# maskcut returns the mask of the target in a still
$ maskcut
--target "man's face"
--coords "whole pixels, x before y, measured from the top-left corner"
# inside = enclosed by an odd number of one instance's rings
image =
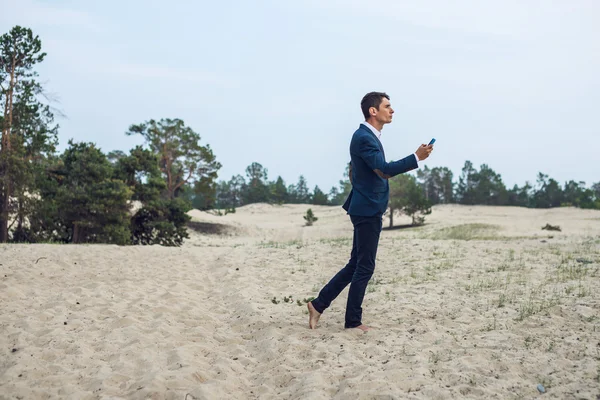
[[[374,116],[377,121],[382,124],[387,124],[392,122],[392,118],[394,111],[391,106],[390,101],[384,97],[379,107],[379,110],[376,110],[374,106],[371,109],[371,115]]]

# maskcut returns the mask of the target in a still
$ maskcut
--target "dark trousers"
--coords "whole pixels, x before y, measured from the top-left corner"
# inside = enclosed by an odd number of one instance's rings
[[[315,309],[321,313],[330,306],[331,302],[350,284],[345,317],[345,328],[353,328],[362,324],[362,304],[368,282],[372,276],[375,268],[375,262],[379,239],[382,228],[382,216],[371,217],[350,216],[354,229],[351,257],[347,265],[342,269],[323,287],[318,296],[312,303]]]

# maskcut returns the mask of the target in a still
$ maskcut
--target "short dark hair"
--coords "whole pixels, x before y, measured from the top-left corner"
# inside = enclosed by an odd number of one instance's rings
[[[366,94],[363,98],[361,102],[361,109],[363,114],[366,121],[370,116],[369,109],[374,106],[378,111],[383,98],[390,100],[390,97],[384,92],[371,92]]]

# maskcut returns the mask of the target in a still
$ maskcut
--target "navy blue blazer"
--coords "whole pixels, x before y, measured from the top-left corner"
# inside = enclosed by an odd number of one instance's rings
[[[351,165],[351,175],[352,189],[343,206],[348,214],[356,216],[382,216],[387,209],[389,198],[389,185],[388,180],[380,176],[373,170],[378,170],[391,177],[417,168],[418,164],[414,154],[397,161],[387,163],[382,144],[372,131],[362,123],[353,135],[350,145]]]

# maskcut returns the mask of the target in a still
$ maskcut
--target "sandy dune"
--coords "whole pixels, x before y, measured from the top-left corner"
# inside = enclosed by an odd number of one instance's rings
[[[197,211],[191,212],[197,228],[220,233],[194,233],[182,248],[68,245],[0,245],[0,399],[357,399],[537,398],[537,384],[544,385],[547,398],[597,399],[600,387],[600,212],[574,209],[533,210],[503,207],[436,206],[423,228],[386,230],[382,234],[377,267],[364,303],[364,322],[379,328],[365,334],[342,329],[346,290],[322,317],[318,330],[308,330],[305,302],[349,259],[352,227],[342,208],[311,206],[319,220],[311,227],[302,226],[306,205],[273,206],[258,204],[239,208],[235,214],[219,216]],[[561,226],[562,232],[540,230],[547,223]],[[409,218],[396,218],[397,225],[409,222]]]

